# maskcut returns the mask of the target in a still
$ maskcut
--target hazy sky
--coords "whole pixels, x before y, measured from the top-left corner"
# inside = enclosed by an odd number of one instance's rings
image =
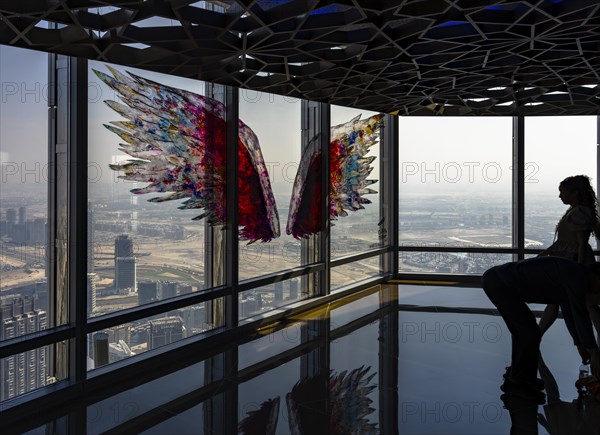
[[[400,119],[401,186],[404,192],[458,193],[468,191],[510,192],[512,127],[510,117],[476,118],[410,117]],[[30,183],[36,167],[42,168],[47,161],[47,105],[45,93],[47,89],[47,57],[45,53],[0,46],[0,83],[1,87],[0,124],[0,156],[3,166],[3,184],[24,177]],[[582,173],[596,178],[596,116],[583,117],[531,117],[526,120],[527,191],[554,194],[560,181],[567,176]],[[300,157],[300,101],[242,89],[240,96],[240,116],[258,135],[265,160],[272,171],[274,191],[287,191]],[[90,160],[102,168],[102,178],[115,179],[106,167],[119,153],[117,149],[119,138],[105,129],[101,124],[121,118],[102,102],[106,99],[115,99],[114,93],[93,75],[90,67],[89,84],[89,126]],[[166,84],[199,93],[203,93],[203,83],[130,68],[118,67]],[[348,121],[357,114],[367,117],[374,113],[363,110],[332,107],[332,124]],[[6,162],[18,164],[21,175],[6,177]],[[89,66],[106,71],[105,65],[91,61]],[[377,167],[372,176],[378,178]]]

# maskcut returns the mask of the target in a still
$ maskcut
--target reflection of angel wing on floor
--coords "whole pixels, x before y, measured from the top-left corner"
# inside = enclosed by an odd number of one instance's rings
[[[168,195],[151,198],[150,202],[160,202],[187,198],[178,208],[185,209],[203,209],[203,213],[193,219],[206,218],[211,225],[225,224],[226,213],[226,138],[224,105],[218,101],[187,91],[166,86],[132,74],[127,76],[108,66],[113,76],[94,70],[99,78],[118,93],[124,104],[106,100],[106,104],[126,119],[105,125],[111,131],[120,136],[123,142],[119,149],[133,158],[123,163],[111,165],[111,169],[125,172],[119,177],[131,181],[149,182],[148,186],[130,190],[135,194],[170,192]],[[239,199],[238,222],[240,226],[240,239],[252,242],[259,240],[266,242],[279,236],[279,219],[267,171],[256,134],[239,119],[238,153],[240,174],[238,184]]]
[[[248,412],[246,417],[238,423],[238,435],[275,435],[278,421],[280,401],[280,397],[276,396],[274,399],[270,399],[263,402],[258,410]]]
[[[364,208],[363,204],[372,203],[363,195],[378,193],[367,186],[378,182],[367,178],[373,169],[371,164],[375,158],[366,156],[371,146],[378,143],[383,116],[380,114],[361,120],[359,115],[348,122],[331,128],[330,153],[330,186],[329,217],[331,221],[348,215],[348,211],[356,211]],[[309,143],[304,151],[294,183],[286,232],[297,238],[306,237],[321,230],[321,223],[319,207],[321,195],[320,183],[321,173],[321,153],[316,136]]]
[[[377,423],[370,423],[368,417],[374,410],[371,406],[372,400],[368,396],[377,386],[370,383],[376,373],[368,375],[370,368],[362,366],[349,372],[343,371],[338,374],[331,373],[328,380],[321,376],[312,377],[298,382],[286,397],[291,435],[307,435],[315,433],[322,433],[324,428],[329,428],[329,433],[333,435],[351,434],[372,435],[378,434]]]
[[[369,384],[376,373],[366,376],[371,368],[362,366],[349,372],[343,371],[339,374],[331,377],[329,386],[330,392],[331,422],[330,426],[332,430],[331,434],[347,434],[352,433],[364,435],[374,435],[378,434],[377,423],[370,423],[367,416],[375,411],[371,406],[372,400],[367,396],[376,388],[376,384]]]

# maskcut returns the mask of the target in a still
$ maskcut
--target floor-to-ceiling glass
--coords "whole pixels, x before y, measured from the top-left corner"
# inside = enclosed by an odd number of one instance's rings
[[[50,172],[48,130],[48,54],[0,45],[0,84],[1,90],[0,113],[0,340],[7,340],[46,330],[54,324],[50,311],[51,290],[48,286],[49,257],[48,240],[48,189]],[[50,371],[51,346],[46,346],[0,359],[0,402],[44,386],[54,381]]]
[[[530,248],[545,249],[553,243],[557,224],[568,208],[559,198],[559,184],[567,177],[578,175],[585,175],[591,178],[592,186],[596,191],[598,186],[597,167],[597,116],[572,116],[556,117],[525,117],[525,247]],[[595,242],[591,238],[592,247],[596,248]]]
[[[401,117],[399,124],[399,246],[435,248],[512,248],[512,117],[481,118],[477,117]],[[511,260],[509,255],[475,253],[443,252],[436,253],[400,252],[400,272],[427,272],[480,274],[494,264]]]

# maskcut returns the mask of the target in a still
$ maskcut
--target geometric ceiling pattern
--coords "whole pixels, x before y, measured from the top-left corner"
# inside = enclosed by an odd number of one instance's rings
[[[0,43],[75,56],[266,92],[401,115],[567,115],[600,114],[600,0],[535,0],[527,1],[489,0],[350,0],[328,1],[306,0],[233,0],[211,1],[161,0],[100,1],[83,0],[1,0],[0,5]]]

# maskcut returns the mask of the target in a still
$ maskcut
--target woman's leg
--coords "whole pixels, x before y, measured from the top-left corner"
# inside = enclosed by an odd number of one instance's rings
[[[542,335],[547,331],[557,318],[558,316],[559,304],[548,304],[545,309],[541,317],[539,324],[539,328]],[[600,321],[600,316],[599,319]]]

